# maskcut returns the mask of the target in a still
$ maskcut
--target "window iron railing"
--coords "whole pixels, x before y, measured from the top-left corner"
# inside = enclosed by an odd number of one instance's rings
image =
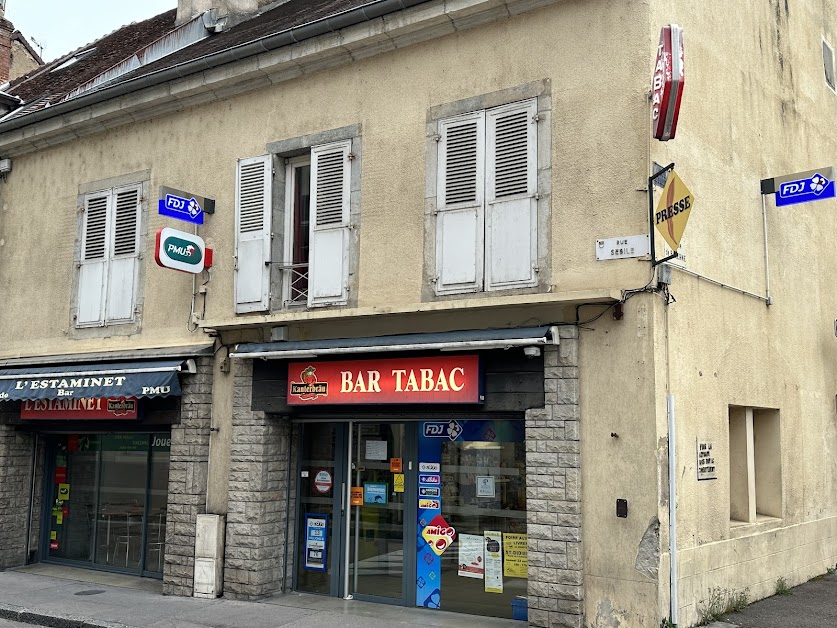
[[[309,264],[307,263],[282,264],[276,266],[283,271],[283,278],[287,287],[286,298],[283,304],[287,307],[292,306],[305,306],[308,302],[308,290]]]

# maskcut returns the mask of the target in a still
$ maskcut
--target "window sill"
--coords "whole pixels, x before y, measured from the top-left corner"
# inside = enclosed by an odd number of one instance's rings
[[[781,527],[784,519],[758,514],[754,522],[749,522],[734,520],[730,520],[730,531],[729,538],[734,539],[761,533]]]

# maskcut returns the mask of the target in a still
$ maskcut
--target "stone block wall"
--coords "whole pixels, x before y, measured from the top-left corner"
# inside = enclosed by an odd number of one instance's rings
[[[283,588],[284,576],[282,572],[285,550],[286,500],[289,491],[288,470],[292,457],[288,457],[289,443],[292,433],[290,422],[285,418],[278,418],[251,409],[252,395],[252,361],[233,360],[234,388],[230,469],[224,576],[224,598],[255,600],[278,592]],[[292,500],[290,512],[294,512],[294,504]],[[292,543],[292,528],[288,538]],[[289,565],[288,573],[293,573]]]
[[[17,431],[10,425],[0,424],[0,569],[19,566],[26,564],[25,543],[27,520],[31,490],[31,479],[34,436],[29,433]],[[32,549],[38,548],[36,543]],[[12,413],[17,415],[17,409]],[[5,417],[0,416],[0,422]]]
[[[163,592],[169,595],[191,596],[193,592],[194,558],[197,514],[206,513],[207,477],[211,420],[212,357],[196,358],[197,372],[183,376],[181,381],[182,395],[181,400],[180,423],[172,426],[169,475],[165,557],[164,561]]]
[[[578,328],[567,326],[560,329],[560,345],[545,347],[545,408],[527,410],[526,416],[527,474],[527,520],[529,544],[528,615],[530,626],[541,628],[583,628],[583,564],[581,526],[578,336]]]

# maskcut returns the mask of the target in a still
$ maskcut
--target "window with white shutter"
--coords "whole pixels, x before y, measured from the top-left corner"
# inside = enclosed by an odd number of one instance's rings
[[[537,235],[537,172],[536,157],[537,125],[536,118],[537,110],[535,101],[528,101],[490,110],[487,116],[486,238],[486,257],[485,286],[487,290],[536,285]]]
[[[133,321],[136,303],[139,248],[139,234],[141,203],[141,186],[134,185],[92,193],[85,197],[82,224],[81,257],[79,267],[76,326],[102,326]]]
[[[235,212],[235,234],[236,238],[234,290],[235,294],[235,311],[239,313],[268,310],[269,305],[271,248],[272,182],[272,158],[268,155],[238,160]]]
[[[135,185],[129,188],[115,189],[112,197],[113,211],[113,246],[109,267],[106,306],[106,320],[111,322],[133,320],[138,269],[138,232],[140,217],[141,189]]]
[[[439,161],[437,185],[436,254],[436,291],[440,294],[481,290],[483,281],[484,215],[483,207],[484,189],[485,117],[483,111],[440,122]]]
[[[110,203],[110,192],[87,196],[84,203],[82,230],[81,257],[79,273],[76,324],[81,325],[104,324],[105,289],[107,281],[107,257],[108,253],[106,245],[108,226],[108,210]]]
[[[344,141],[312,148],[311,155],[311,207],[309,254],[308,307],[330,305],[345,304],[348,299],[349,256],[351,141]]]
[[[436,194],[436,294],[443,294],[537,286],[537,101],[532,99],[483,111],[475,112],[439,121]]]

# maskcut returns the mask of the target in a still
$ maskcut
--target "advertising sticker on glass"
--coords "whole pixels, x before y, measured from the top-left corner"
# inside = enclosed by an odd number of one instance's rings
[[[304,565],[305,569],[316,571],[326,571],[327,548],[326,544],[328,515],[322,514],[307,514],[305,525],[305,544]]]

